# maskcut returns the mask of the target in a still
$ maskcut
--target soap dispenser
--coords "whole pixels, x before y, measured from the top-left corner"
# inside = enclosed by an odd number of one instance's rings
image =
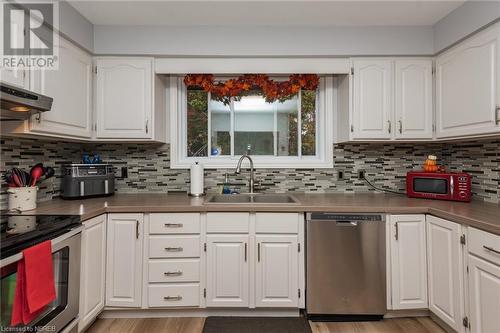
[[[223,186],[223,190],[222,193],[225,194],[230,194],[231,192],[229,182],[229,177],[228,173],[225,173],[225,178]]]

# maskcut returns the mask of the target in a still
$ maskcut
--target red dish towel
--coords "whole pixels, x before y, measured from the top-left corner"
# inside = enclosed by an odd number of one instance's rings
[[[56,298],[55,286],[53,268],[51,242],[49,240],[29,248],[23,251],[23,258],[18,262],[17,271],[16,287],[12,312],[11,326],[15,326],[22,323],[26,325],[32,321],[45,310],[45,307]]]

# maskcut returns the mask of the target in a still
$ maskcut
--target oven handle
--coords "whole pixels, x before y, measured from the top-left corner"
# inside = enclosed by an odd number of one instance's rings
[[[51,240],[52,249],[54,250],[57,246],[59,244],[78,234],[82,232],[83,228],[83,224],[79,226],[72,229],[66,233],[55,238]],[[11,264],[16,262],[22,259],[22,252],[21,252],[9,257],[1,260],[0,263],[0,267],[4,267]]]

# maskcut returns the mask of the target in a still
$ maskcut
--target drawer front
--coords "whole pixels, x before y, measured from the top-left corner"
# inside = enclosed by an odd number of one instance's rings
[[[160,214],[150,214],[150,234],[200,234],[200,213],[162,213]]]
[[[166,285],[163,284],[159,285],[148,285],[148,301],[149,307],[196,307],[200,305],[200,299],[199,284],[170,284]]]
[[[200,259],[154,259],[149,262],[149,283],[174,282],[200,282]]]
[[[477,229],[470,227],[468,229],[469,242],[468,247],[468,251],[478,256],[494,263],[500,266],[500,236]]]
[[[200,257],[200,236],[150,236],[149,241],[149,258],[171,258],[194,257]]]
[[[249,213],[207,213],[207,233],[248,233],[249,229]]]
[[[256,213],[256,233],[289,233],[298,234],[298,228],[299,214],[295,213]]]

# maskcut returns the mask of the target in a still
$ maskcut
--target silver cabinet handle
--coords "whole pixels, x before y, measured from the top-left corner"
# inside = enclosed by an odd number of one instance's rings
[[[399,122],[399,133],[402,134],[402,128],[403,130],[402,121],[401,120],[397,121]]]
[[[182,296],[178,295],[179,296],[165,296],[164,299],[166,301],[178,301],[182,300]]]
[[[497,254],[500,254],[500,251],[497,250],[491,247],[487,246],[482,245],[484,246],[482,247],[488,251],[490,251]]]
[[[399,232],[398,223],[397,221],[395,224],[395,240],[398,240],[399,236]]]
[[[38,112],[36,116],[36,119],[38,123],[41,123],[41,112]]]
[[[181,271],[176,271],[174,272],[164,272],[164,275],[167,276],[180,276],[184,273]]]
[[[247,262],[247,244],[245,241],[244,248],[244,261]]]
[[[139,239],[139,222],[140,221],[136,220],[136,239]]]
[[[145,126],[146,134],[148,133],[148,127],[149,121],[147,118]]]
[[[496,106],[495,113],[495,117],[496,115],[495,121],[496,125],[499,125],[500,123],[500,106]]]
[[[388,133],[390,134],[392,130],[392,125],[390,120],[386,121],[388,122]]]
[[[164,247],[165,251],[172,252],[182,252],[183,250],[183,248],[181,247],[165,247],[165,249]]]
[[[258,243],[257,251],[258,253],[258,262],[260,262],[261,254],[261,250],[260,243]]]
[[[183,227],[183,224],[181,223],[165,223],[164,226],[168,228],[179,228]]]

